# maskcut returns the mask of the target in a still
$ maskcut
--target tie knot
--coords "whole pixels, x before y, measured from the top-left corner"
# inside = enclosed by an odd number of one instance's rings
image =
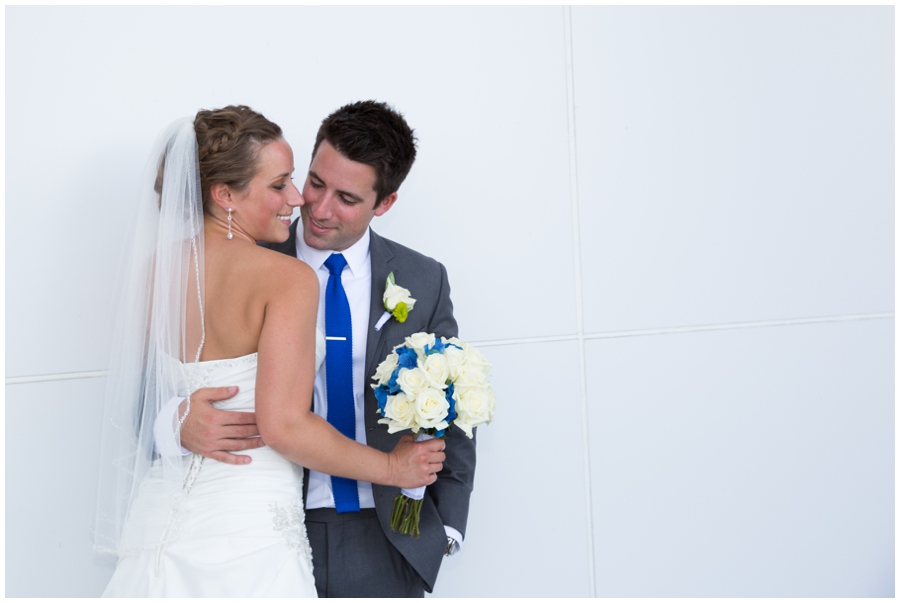
[[[347,262],[343,255],[339,253],[334,253],[326,259],[325,263],[324,263],[329,272],[332,276],[340,276],[344,268],[347,264]]]

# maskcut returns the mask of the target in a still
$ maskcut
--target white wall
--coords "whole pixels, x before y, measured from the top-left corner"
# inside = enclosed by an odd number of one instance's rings
[[[590,7],[476,8],[6,7],[6,595],[11,596],[97,596],[113,565],[90,551],[102,382],[114,275],[134,192],[154,136],[175,117],[240,101],[280,123],[304,166],[320,118],[347,101],[373,98],[389,101],[403,111],[420,136],[420,156],[392,212],[374,222],[375,229],[441,260],[448,267],[462,337],[482,344],[493,363],[500,408],[495,423],[479,432],[479,466],[465,551],[444,563],[436,596],[894,596],[894,263],[894,7]]]

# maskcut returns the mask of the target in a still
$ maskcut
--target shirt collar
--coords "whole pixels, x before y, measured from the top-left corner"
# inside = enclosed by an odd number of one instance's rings
[[[369,259],[370,230],[367,228],[361,238],[348,248],[340,252],[347,261],[348,266],[354,276],[358,276],[364,273],[365,266]],[[305,242],[302,229],[302,223],[298,223],[296,237],[297,257],[302,260],[317,272],[331,254],[336,253],[331,250],[320,250],[309,247]]]

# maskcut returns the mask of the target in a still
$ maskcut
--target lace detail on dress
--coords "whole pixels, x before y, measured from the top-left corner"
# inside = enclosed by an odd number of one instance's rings
[[[275,530],[281,532],[286,546],[290,549],[294,549],[312,565],[312,552],[307,535],[305,523],[305,513],[300,500],[296,500],[288,509],[272,502],[269,507],[273,514],[273,525]]]

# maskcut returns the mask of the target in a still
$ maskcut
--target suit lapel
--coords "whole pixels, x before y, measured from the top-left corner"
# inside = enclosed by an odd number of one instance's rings
[[[366,359],[366,375],[373,375],[377,365],[382,359],[377,357],[385,331],[389,327],[390,321],[384,325],[380,331],[375,331],[374,327],[385,311],[383,303],[383,296],[386,278],[391,271],[391,263],[393,255],[382,238],[370,229],[370,238],[371,286],[372,291],[367,336]]]

